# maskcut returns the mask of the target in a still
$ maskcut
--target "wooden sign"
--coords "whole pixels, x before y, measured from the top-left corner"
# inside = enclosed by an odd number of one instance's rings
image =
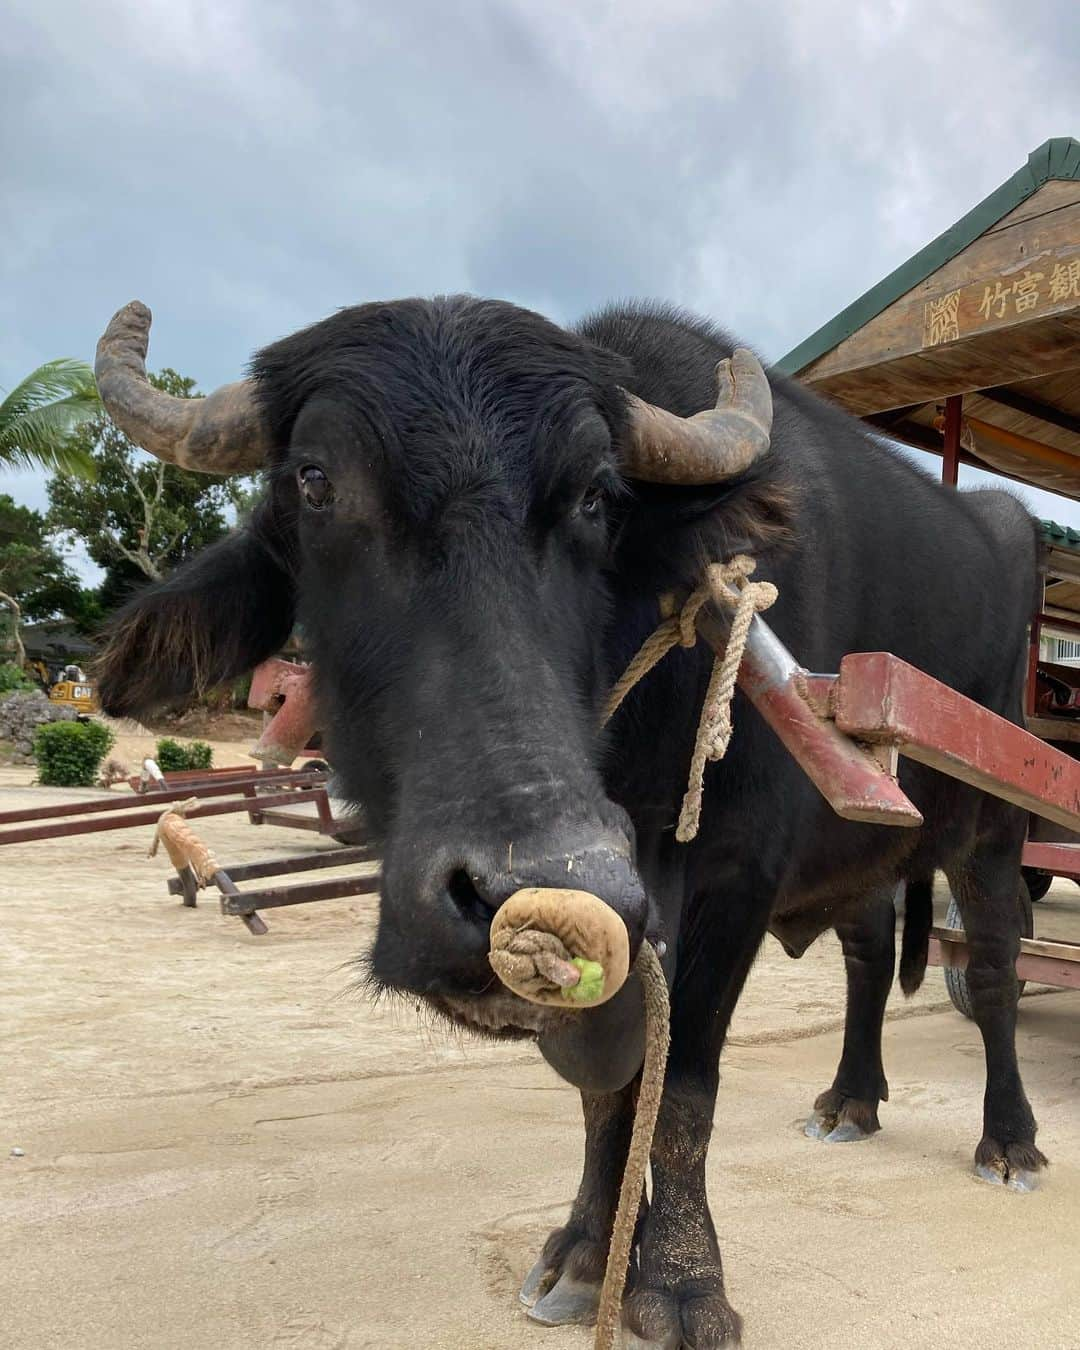
[[[1019,320],[1071,308],[1080,300],[1080,249],[1063,249],[1006,273],[977,281],[923,302],[923,347],[930,347],[956,340],[971,333],[999,326],[1008,326]]]

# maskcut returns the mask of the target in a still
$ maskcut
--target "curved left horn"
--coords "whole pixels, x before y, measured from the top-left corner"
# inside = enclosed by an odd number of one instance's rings
[[[269,449],[269,438],[248,380],[223,386],[204,398],[180,399],[157,390],[148,382],[145,365],[151,322],[151,311],[139,301],[132,301],[115,314],[98,343],[95,366],[96,381],[103,404],[116,425],[136,443],[160,459],[186,469],[217,474],[247,473],[262,466]]]
[[[771,389],[760,362],[748,349],[740,348],[717,366],[718,394],[716,406],[684,419],[626,392],[630,423],[625,471],[630,478],[659,483],[701,485],[719,482],[745,472],[769,447],[773,412]]]

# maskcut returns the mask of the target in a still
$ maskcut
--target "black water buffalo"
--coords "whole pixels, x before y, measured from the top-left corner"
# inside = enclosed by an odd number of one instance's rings
[[[364,804],[384,849],[384,882],[369,977],[375,985],[420,996],[452,1020],[497,1036],[535,1036],[545,1057],[581,1090],[587,1135],[584,1176],[566,1225],[552,1234],[523,1292],[538,1321],[586,1320],[595,1302],[633,1108],[642,1032],[634,982],[603,1008],[572,1014],[527,1005],[495,983],[487,960],[489,919],[504,898],[524,884],[574,885],[596,892],[623,916],[633,945],[663,939],[672,999],[672,1048],[625,1314],[632,1344],[705,1349],[737,1340],[741,1323],[725,1297],[720,1252],[706,1197],[705,1168],[725,1028],[768,926],[796,946],[845,921],[857,939],[864,900],[944,868],[961,905],[972,953],[968,979],[989,1066],[977,1162],[1003,1177],[1043,1165],[1016,1061],[1015,903],[1024,813],[915,764],[903,764],[900,783],[928,822],[912,831],[837,819],[754,709],[739,696],[730,753],[708,771],[701,831],[689,846],[673,837],[711,652],[679,649],[636,688],[603,734],[597,716],[605,692],[658,619],[658,595],[696,585],[704,563],[749,551],[781,595],[768,621],[807,669],[833,671],[848,651],[888,650],[1003,715],[1020,719],[1025,625],[1034,594],[1038,550],[1033,522],[1007,493],[945,491],[798,385],[771,376],[772,439],[766,379],[750,357],[714,413],[717,368],[733,345],[711,326],[662,307],[611,307],[568,331],[510,304],[461,297],[370,304],[345,310],[260,352],[250,379],[194,404],[164,398],[143,377],[150,313],[136,304],[119,313],[99,347],[99,385],[116,421],[157,455],[212,472],[264,466],[267,490],[248,525],[133,600],[113,623],[100,677],[104,708],[122,716],[239,674],[277,650],[298,620],[314,660],[330,754],[346,791]],[[859,1080],[851,1100],[881,1095]]]

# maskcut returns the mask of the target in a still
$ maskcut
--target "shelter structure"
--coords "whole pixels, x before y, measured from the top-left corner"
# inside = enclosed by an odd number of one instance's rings
[[[942,481],[955,485],[962,462],[1080,501],[1080,141],[1058,137],[1034,150],[1025,165],[956,223],[789,352],[777,366],[862,420],[881,435],[942,456]],[[1049,547],[1045,598],[1032,622],[1027,707],[1030,728],[1051,739],[1080,741],[1080,700],[1053,699],[1038,678],[1040,645],[1048,632],[1069,641],[1080,637],[1080,535],[1047,522],[1043,533]]]

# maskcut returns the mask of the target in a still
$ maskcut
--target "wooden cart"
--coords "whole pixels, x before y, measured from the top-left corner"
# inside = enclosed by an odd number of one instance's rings
[[[976,465],[1080,500],[1080,144],[1057,139],[1036,150],[1022,170],[937,240],[793,351],[780,365],[884,434],[942,455],[944,481],[955,485],[960,462]],[[1040,642],[1055,634],[1080,632],[1080,539],[1048,527],[1052,545],[1044,600],[1031,624],[1031,732],[995,715],[887,653],[851,653],[834,675],[812,674],[802,669],[759,615],[752,619],[738,685],[840,816],[902,828],[920,825],[922,817],[900,788],[895,770],[901,754],[1029,809],[1035,822],[1023,857],[1027,867],[1080,878],[1080,719],[1036,705]],[[239,894],[234,882],[300,871],[299,858],[222,869],[221,898],[257,932],[257,908],[293,903],[374,889],[376,877]],[[271,662],[252,695],[256,704],[273,710],[289,759],[311,732],[310,671]],[[1021,976],[1080,987],[1080,944],[1028,941],[1021,955]],[[962,931],[936,929],[933,957],[959,974],[967,956]],[[701,608],[696,621],[701,637],[722,652],[727,644],[727,615],[722,604]],[[1078,591],[1073,620],[1064,582]]]
[[[881,435],[942,456],[942,481],[955,486],[961,463],[1080,501],[1080,142],[1065,138],[1050,140],[1030,155],[1027,164],[954,225],[786,355],[778,367],[866,422]],[[1042,597],[1031,622],[1026,710],[1028,730],[1069,756],[1080,756],[1080,669],[1070,664],[1080,658],[1080,533],[1047,521],[1042,524],[1048,551]],[[1080,881],[1079,821],[1065,814],[1053,820],[1034,814],[1023,859],[1026,877],[1037,895],[1052,874]],[[1018,975],[1043,983],[1080,988],[1080,943],[1037,941],[1029,932],[1018,960]],[[968,958],[962,930],[935,928],[930,959],[946,967],[954,1003],[967,1010],[962,970]],[[1003,765],[1003,779],[982,784],[999,795],[1010,770]],[[961,726],[957,739],[969,739],[970,726]]]

